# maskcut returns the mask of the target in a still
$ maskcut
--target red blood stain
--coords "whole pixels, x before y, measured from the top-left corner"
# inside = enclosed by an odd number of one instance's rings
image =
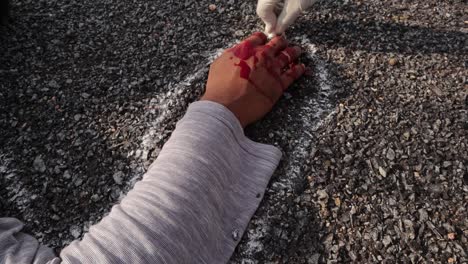
[[[230,49],[236,57],[242,60],[247,60],[251,57],[255,55],[255,49],[252,44],[248,41],[245,41],[241,43]]]
[[[240,77],[249,81],[249,83],[255,87],[258,91],[263,92],[250,78],[251,68],[246,61],[252,57],[254,57],[253,62],[253,68],[254,70],[259,62],[259,58],[255,55],[257,51],[253,45],[250,41],[245,41],[228,50],[232,52],[234,56],[240,59],[239,63],[234,65],[240,67]],[[279,63],[275,63],[274,59],[269,55],[271,49],[277,45],[275,42],[272,46],[264,45],[259,51],[265,68],[268,72],[277,82],[281,87],[282,92],[285,88],[285,87],[280,75],[276,69],[280,67]],[[289,71],[284,74],[296,80],[298,73],[294,71]],[[253,34],[261,38],[266,43],[266,36],[262,33],[256,32],[258,33]],[[289,58],[283,54],[280,59],[285,63],[289,62]],[[290,56],[294,54],[294,49],[290,48],[291,50],[286,51]],[[230,57],[231,61],[234,58]]]
[[[260,32],[257,32],[253,33],[253,35],[262,39],[263,43],[265,43],[267,41],[267,37],[264,33]]]
[[[250,78],[249,80],[251,69],[250,67],[244,60],[240,60],[238,64],[234,64],[235,66],[239,66],[240,68],[240,77],[244,79],[246,79],[250,81]]]
[[[280,85],[282,90],[286,90],[285,89],[284,85],[277,71],[275,71],[275,67],[278,67],[279,69],[279,65],[276,63],[274,61],[267,53],[263,52],[262,51],[261,55],[263,59],[265,67],[265,68],[268,72]]]

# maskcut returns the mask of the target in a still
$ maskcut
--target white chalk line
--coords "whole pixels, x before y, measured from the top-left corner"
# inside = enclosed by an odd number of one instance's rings
[[[301,106],[299,116],[303,126],[303,135],[295,139],[294,148],[290,155],[290,162],[285,166],[286,177],[282,177],[272,184],[271,191],[275,192],[284,189],[291,190],[295,181],[298,177],[303,177],[301,167],[310,154],[313,137],[312,133],[316,131],[333,113],[334,108],[331,104],[329,96],[331,94],[330,75],[327,69],[326,62],[316,55],[317,48],[305,38],[294,40],[300,42],[305,51],[305,55],[315,62],[314,74],[319,88],[319,96],[311,98]],[[169,92],[152,98],[149,102],[148,108],[152,109],[156,108],[158,112],[158,116],[144,135],[139,149],[131,152],[128,156],[133,156],[143,162],[147,161],[149,152],[157,146],[162,144],[166,137],[165,125],[172,119],[175,123],[175,117],[184,111],[189,102],[177,100],[176,99],[187,93],[193,92],[188,90],[197,82],[206,82],[203,79],[207,72],[207,66],[225,49],[219,49],[207,54],[208,59],[204,66],[197,69],[194,73],[189,75],[183,80],[171,86]],[[265,216],[255,219],[255,229],[247,230],[248,234],[247,248],[242,255],[246,257],[241,261],[244,263],[256,263],[249,257],[263,250],[264,246],[261,239],[266,236],[270,229],[268,226],[269,221],[268,221]],[[128,181],[128,186],[133,186],[141,177],[144,172],[145,168],[139,168]],[[124,193],[122,193],[120,198],[124,198]],[[327,113],[326,117],[322,116]]]
[[[308,39],[304,37],[300,39],[293,39],[297,42],[300,42],[305,52],[306,56],[315,62],[314,74],[319,88],[319,96],[310,98],[306,103],[302,103],[299,113],[295,113],[295,117],[299,116],[303,126],[303,135],[295,139],[294,149],[289,156],[289,160],[284,169],[285,175],[272,184],[269,192],[286,192],[283,190],[293,190],[295,181],[300,177],[304,177],[302,169],[302,166],[309,157],[313,142],[314,137],[310,134],[316,131],[322,126],[323,122],[329,119],[334,113],[334,108],[331,104],[329,96],[333,92],[330,83],[330,75],[327,69],[326,62],[316,55],[317,48],[307,40]],[[255,228],[247,230],[248,235],[246,244],[247,248],[242,252],[242,256],[241,263],[258,263],[252,258],[254,254],[262,251],[264,247],[262,240],[272,229],[267,226],[269,225],[268,216],[263,215],[252,221]],[[328,115],[323,117],[324,113]]]

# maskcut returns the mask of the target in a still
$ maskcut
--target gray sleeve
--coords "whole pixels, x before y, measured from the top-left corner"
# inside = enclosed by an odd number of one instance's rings
[[[144,176],[120,203],[112,208],[111,213],[91,228],[81,241],[75,241],[61,251],[60,259],[65,263],[226,263],[229,259],[260,202],[267,184],[281,157],[281,152],[275,147],[254,142],[245,137],[243,130],[235,116],[223,106],[209,101],[201,101],[192,104],[155,161]],[[4,249],[0,235],[0,253]],[[61,261],[57,257],[53,262]]]

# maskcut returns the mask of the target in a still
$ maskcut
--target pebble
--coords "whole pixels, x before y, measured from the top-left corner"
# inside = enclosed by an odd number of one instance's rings
[[[74,184],[77,188],[78,187],[82,185],[83,181],[83,180],[79,178],[77,179],[76,180]]]
[[[94,194],[91,196],[91,200],[95,202],[99,201],[100,200],[100,196],[98,194]]]
[[[42,155],[39,155],[34,159],[33,166],[34,167],[36,171],[43,172],[47,171],[46,170],[46,167],[44,162],[41,156]]]
[[[391,160],[392,162],[395,158],[395,153],[393,149],[389,148],[387,151],[386,155],[387,159]]]
[[[453,240],[456,238],[456,234],[453,232],[447,234],[448,239]]]
[[[61,87],[60,86],[55,80],[51,80],[48,84],[49,87],[57,89]]]
[[[209,8],[210,11],[215,11],[217,7],[215,4],[210,4],[208,8]]]
[[[397,60],[396,58],[390,58],[388,62],[390,64],[388,65],[395,66],[396,65],[398,61]]]
[[[387,172],[383,167],[379,166],[378,168],[379,172],[382,177],[387,177]]]
[[[391,244],[392,240],[390,236],[389,235],[385,235],[382,241],[382,242],[385,248],[386,247],[387,247]]]
[[[67,169],[63,174],[63,178],[68,179],[72,178],[71,177],[70,173]]]
[[[123,184],[122,183],[122,180],[124,176],[124,173],[122,171],[118,171],[114,173],[113,176],[114,182],[119,185]]]
[[[80,237],[81,236],[81,232],[82,232],[81,228],[77,226],[71,226],[69,230],[71,235],[76,239]]]
[[[353,157],[352,155],[348,154],[343,158],[343,161],[346,163],[350,163],[348,162],[352,161]]]
[[[243,37],[244,35],[244,31],[242,30],[238,30],[234,32],[234,35],[237,37]]]
[[[51,218],[52,219],[57,221],[61,219],[60,218],[57,214],[53,214]]]

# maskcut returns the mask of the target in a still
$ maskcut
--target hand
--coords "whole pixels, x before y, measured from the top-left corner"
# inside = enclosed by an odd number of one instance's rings
[[[281,0],[258,0],[257,8],[257,12],[258,16],[262,19],[265,24],[265,33],[271,37],[277,35],[282,35],[285,31],[297,18],[302,12],[308,8],[318,0],[285,0],[284,7],[278,18],[275,11],[278,7]]]
[[[211,64],[205,93],[200,100],[209,100],[222,104],[234,113],[243,127],[256,121],[268,113],[290,84],[304,74],[305,68],[304,64],[297,64],[297,59],[301,52],[299,46],[289,47],[285,37],[277,36],[265,45],[267,38],[263,33],[257,32],[242,42],[227,50]]]

